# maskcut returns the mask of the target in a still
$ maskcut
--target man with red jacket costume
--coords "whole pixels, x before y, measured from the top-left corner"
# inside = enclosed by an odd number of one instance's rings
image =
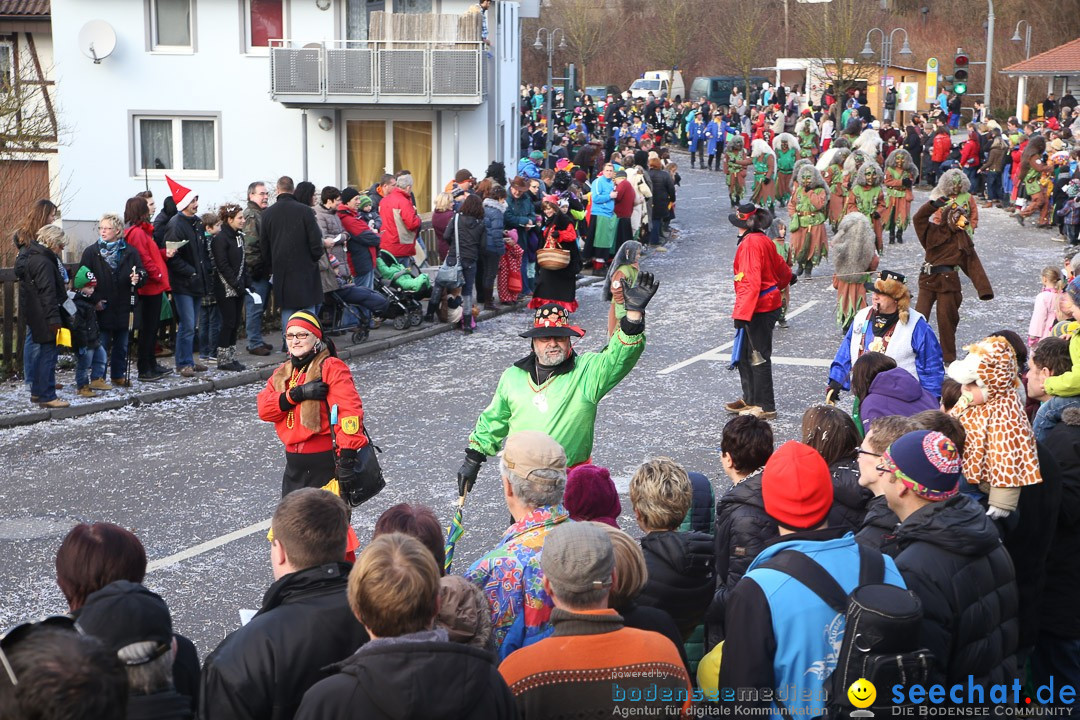
[[[405,174],[397,178],[396,185],[379,203],[379,216],[381,220],[381,249],[388,251],[408,267],[416,251],[415,242],[420,230],[421,221],[414,205],[412,195],[413,179],[411,175]]]
[[[751,204],[745,204],[729,215],[729,221],[736,227],[742,229],[733,263],[735,300],[732,316],[736,330],[742,330],[742,341],[733,356],[738,365],[743,397],[724,406],[728,412],[754,415],[768,420],[776,417],[771,360],[773,331],[780,314],[782,299],[781,291],[795,282],[789,267],[777,251],[773,240],[765,233],[774,221],[770,212]]]

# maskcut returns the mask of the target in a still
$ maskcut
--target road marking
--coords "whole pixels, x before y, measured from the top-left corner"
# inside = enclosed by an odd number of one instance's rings
[[[721,354],[726,350],[730,350],[734,343],[734,339],[722,345],[658,371],[657,375],[666,375],[701,361],[716,361],[725,359]],[[819,300],[813,300],[804,304],[795,310],[787,314],[787,319],[791,319],[799,315],[808,310],[820,302]]]
[[[778,365],[791,365],[813,367],[821,367],[826,368],[831,367],[832,359],[806,358],[802,358],[779,356],[773,356],[771,359],[772,363]]]
[[[147,573],[173,566],[183,561],[205,553],[247,536],[260,532],[265,532],[269,530],[271,523],[270,518],[260,522],[194,546],[178,553],[156,560],[148,564]]]

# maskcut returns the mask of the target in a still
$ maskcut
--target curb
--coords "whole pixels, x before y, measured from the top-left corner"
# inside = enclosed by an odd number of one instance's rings
[[[35,409],[11,415],[0,415],[0,429],[29,425],[44,421],[76,418],[104,411],[118,409],[128,406],[134,407],[267,381],[280,363],[274,363],[218,378],[201,380],[161,389],[134,393],[118,398],[113,398],[56,409]],[[453,327],[445,322],[359,345],[338,350],[338,357],[346,361],[452,331]],[[512,305],[502,306],[493,311],[484,311],[478,316],[478,320],[487,320],[525,308],[525,303],[519,302]],[[601,282],[604,278],[596,276],[585,276],[577,281],[578,289]]]

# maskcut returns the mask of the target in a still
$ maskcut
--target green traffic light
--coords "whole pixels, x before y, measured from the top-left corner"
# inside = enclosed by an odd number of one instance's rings
[[[966,83],[956,83],[953,88],[954,92],[958,95],[962,95],[966,93]]]

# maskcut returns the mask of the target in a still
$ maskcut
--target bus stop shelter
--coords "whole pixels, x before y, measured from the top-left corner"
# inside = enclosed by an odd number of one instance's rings
[[[1059,99],[1070,92],[1080,92],[1080,38],[1069,42],[1002,69],[1001,74],[1018,79],[1016,105],[1016,117],[1022,120],[1028,119],[1025,115],[1027,88],[1028,77],[1047,77],[1049,87],[1048,92],[1056,92]]]

